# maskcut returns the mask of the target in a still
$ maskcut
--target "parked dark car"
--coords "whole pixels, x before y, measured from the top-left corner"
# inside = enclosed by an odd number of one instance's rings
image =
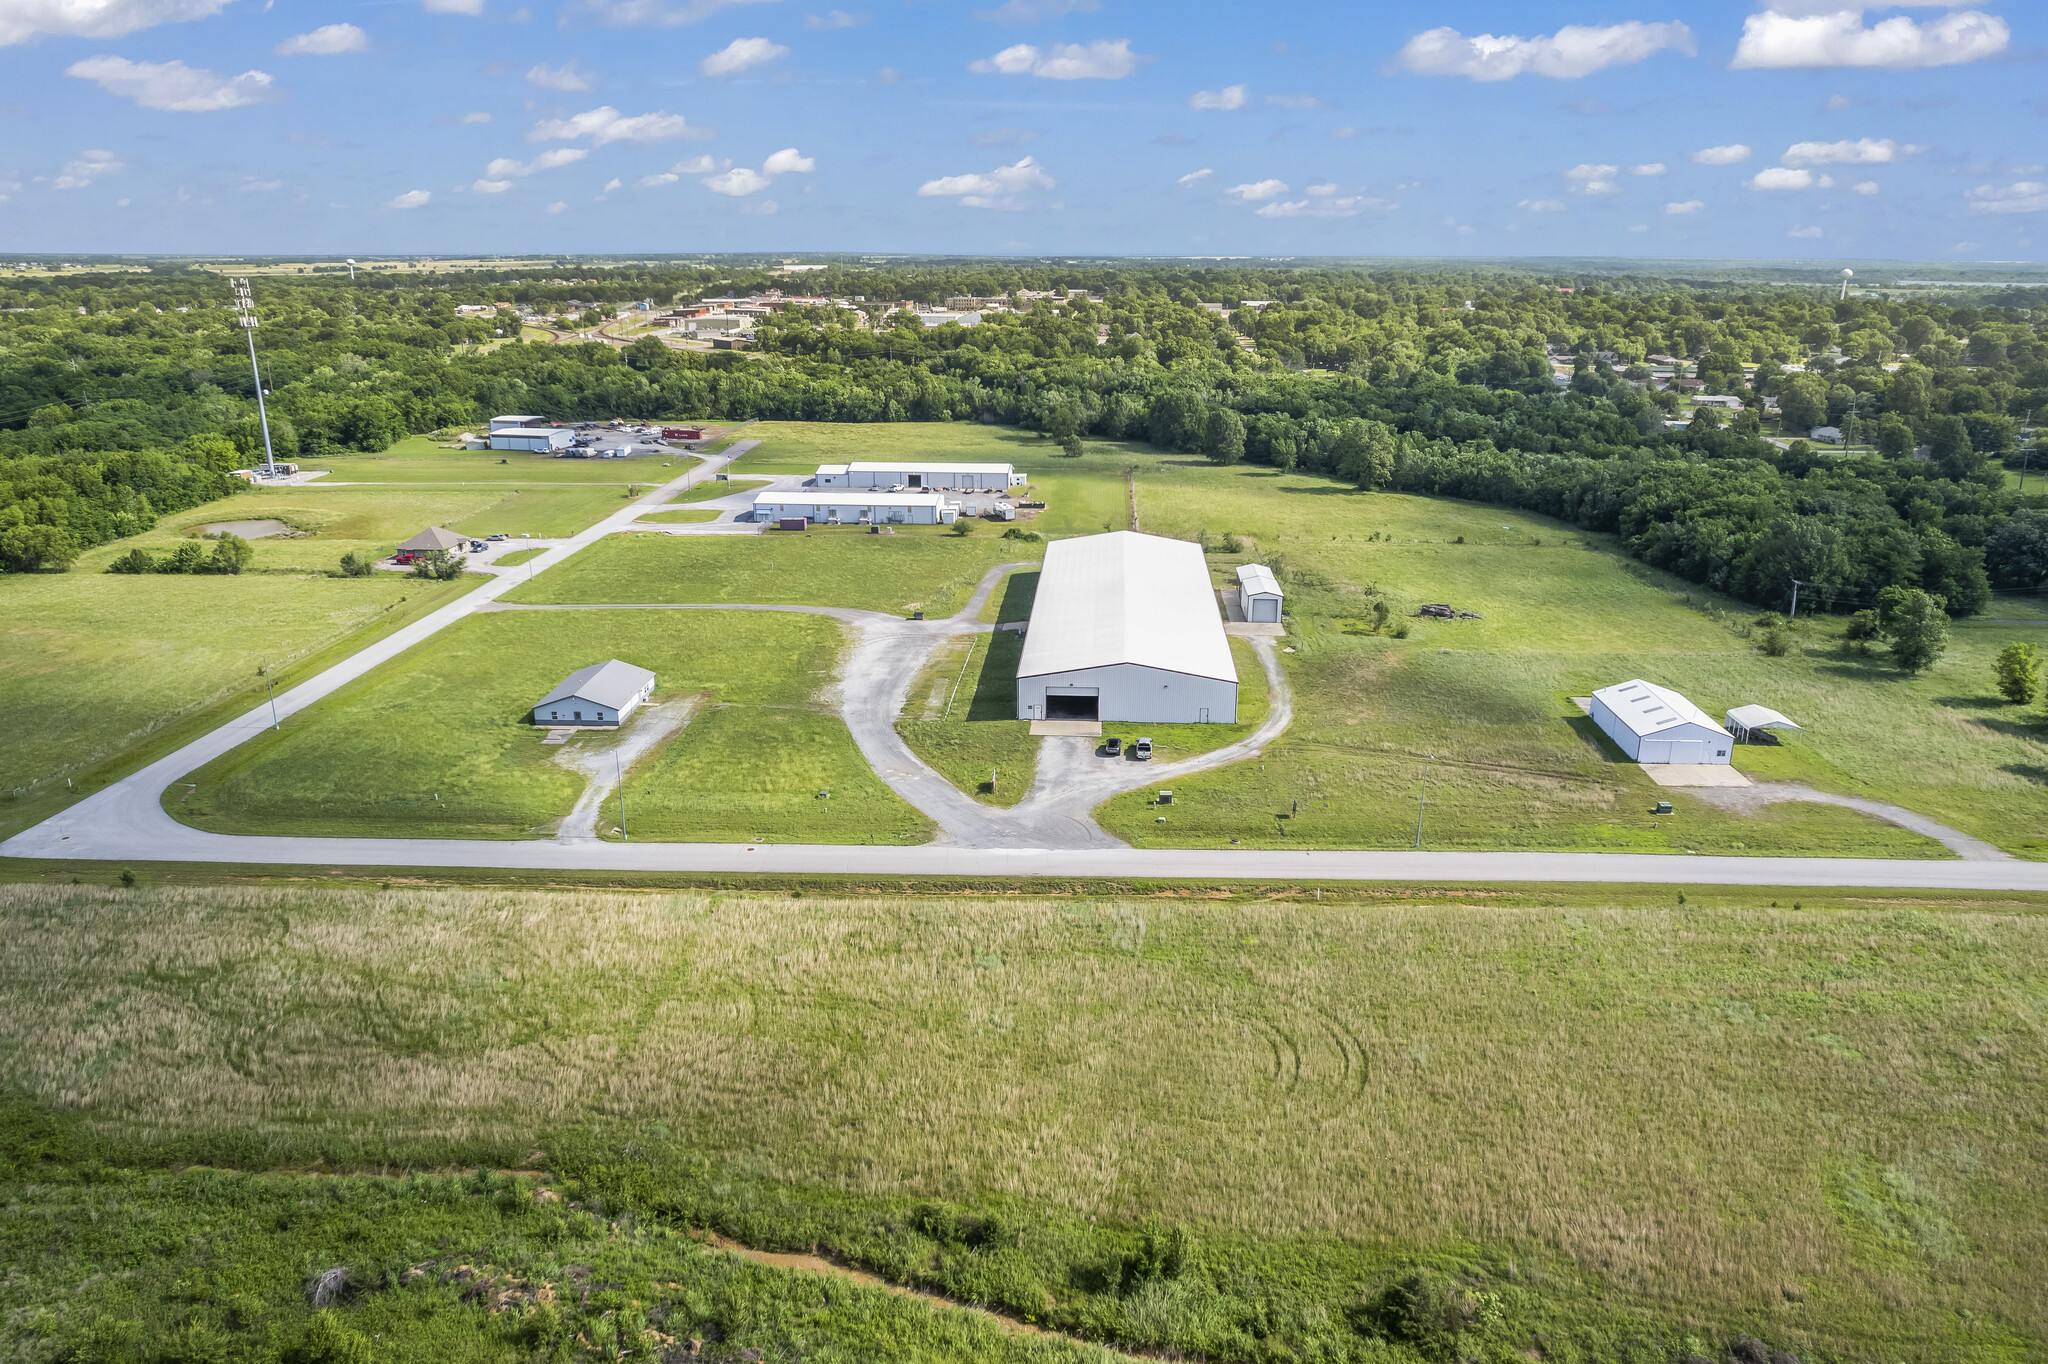
[[[1123,742],[1120,737],[1112,736],[1105,739],[1103,747],[1104,755],[1110,758],[1118,758],[1122,756]]]

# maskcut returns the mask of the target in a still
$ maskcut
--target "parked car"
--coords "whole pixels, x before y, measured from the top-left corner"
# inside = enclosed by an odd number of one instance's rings
[[[509,535],[502,533],[497,533],[485,537],[490,541],[504,541],[510,539]]]
[[[1123,743],[1120,737],[1112,736],[1105,739],[1103,747],[1104,755],[1110,758],[1118,758],[1122,756]]]
[[[471,553],[482,553],[485,549],[485,541],[473,539],[469,542]]]
[[[1153,755],[1153,740],[1148,736],[1140,736],[1135,741],[1132,751],[1132,757],[1138,761],[1150,761]]]

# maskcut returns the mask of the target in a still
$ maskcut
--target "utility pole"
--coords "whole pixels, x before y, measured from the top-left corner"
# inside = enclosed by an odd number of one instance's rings
[[[266,690],[273,717],[273,729],[281,731],[277,713],[274,694],[267,657],[251,654],[247,656],[257,656],[262,666],[260,670],[266,681]]]
[[[1793,577],[1792,582],[1793,588],[1790,613],[1787,619],[1796,620],[1799,587],[1806,584]]]
[[[249,284],[245,277],[230,280],[235,292],[234,305],[237,311],[239,324],[245,329],[259,414],[259,419],[265,446],[265,478],[274,479],[277,474],[264,401],[263,387],[254,347],[254,331],[258,325]]]
[[[1427,781],[1431,765],[1435,754],[1431,753],[1426,760],[1425,769],[1423,776],[1421,796],[1418,807],[1418,817],[1415,844],[1416,849],[1420,849],[1422,845],[1423,819],[1426,803]]]

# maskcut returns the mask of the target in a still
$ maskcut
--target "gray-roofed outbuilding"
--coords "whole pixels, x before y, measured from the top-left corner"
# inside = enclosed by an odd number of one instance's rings
[[[616,726],[653,692],[657,676],[651,671],[614,659],[575,671],[536,705],[532,713],[536,724],[555,726]]]

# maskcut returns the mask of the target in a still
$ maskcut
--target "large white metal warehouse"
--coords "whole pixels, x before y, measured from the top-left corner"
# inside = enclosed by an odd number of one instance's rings
[[[1027,481],[1010,464],[917,462],[907,463],[860,462],[818,466],[813,483],[820,488],[890,488],[1000,491]]]
[[[801,517],[820,524],[951,524],[958,519],[959,505],[937,492],[815,491],[810,489],[768,490],[759,493],[754,500],[753,520],[759,522]]]
[[[1236,722],[1238,681],[1202,549],[1193,543],[1128,531],[1053,541],[1047,547],[1017,675],[1018,718],[1171,723]]]
[[[1733,744],[1731,735],[1682,694],[1638,679],[1599,689],[1591,695],[1590,715],[1631,759],[1646,764],[1730,764]]]

